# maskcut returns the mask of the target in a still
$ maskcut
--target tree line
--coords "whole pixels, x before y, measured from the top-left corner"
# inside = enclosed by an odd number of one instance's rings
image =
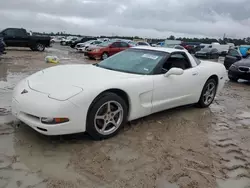
[[[147,38],[148,41],[152,43],[155,43],[163,41],[167,39],[172,40],[180,40],[184,42],[198,42],[203,43],[210,44],[213,42],[219,42],[220,44],[233,43],[236,45],[250,45],[250,37],[240,39],[226,38],[221,39],[209,38],[189,38],[185,37],[181,38],[182,37],[176,37],[172,35],[171,36],[164,38],[161,39],[157,38]],[[59,32],[55,33],[51,32],[52,33],[48,33],[42,32],[44,33],[38,32],[33,32],[33,34],[41,35],[54,36],[68,36],[87,37],[91,37],[110,38],[117,38],[134,40],[135,39],[139,39],[143,40],[145,39],[138,36],[130,37],[132,36],[103,36],[105,35],[99,36],[86,36],[78,34],[76,35],[71,34],[64,32]]]

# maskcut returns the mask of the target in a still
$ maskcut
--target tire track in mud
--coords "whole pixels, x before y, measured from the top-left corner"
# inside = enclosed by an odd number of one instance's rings
[[[210,142],[211,146],[215,151],[217,156],[219,157],[217,167],[221,170],[219,170],[225,178],[225,180],[217,180],[218,188],[234,188],[236,184],[238,188],[243,188],[250,185],[250,157],[249,152],[245,146],[243,145],[246,144],[242,138],[242,132],[246,133],[247,137],[250,137],[250,129],[244,127],[241,123],[242,119],[246,119],[248,117],[238,118],[242,112],[237,112],[237,110],[241,108],[236,106],[238,105],[244,108],[245,101],[241,101],[243,97],[235,97],[236,93],[229,93],[223,97],[229,97],[236,99],[240,102],[233,107],[234,104],[229,104],[224,101],[221,102],[222,104],[217,103],[212,106],[216,107],[212,110],[214,114],[214,118],[212,124],[212,129],[210,133]],[[217,110],[221,108],[224,110]],[[239,103],[242,102],[242,104]]]

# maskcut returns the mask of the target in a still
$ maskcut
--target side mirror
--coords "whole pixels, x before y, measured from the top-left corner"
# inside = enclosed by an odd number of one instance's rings
[[[171,68],[168,72],[164,74],[164,77],[169,77],[171,75],[182,75],[184,72],[184,70],[180,68]]]

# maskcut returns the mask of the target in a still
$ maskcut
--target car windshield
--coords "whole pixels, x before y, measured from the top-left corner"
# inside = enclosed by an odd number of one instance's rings
[[[87,41],[82,44],[88,44],[94,41],[95,40],[89,40],[91,41]]]
[[[107,69],[123,72],[137,74],[142,74],[144,75],[151,74],[154,69],[162,59],[166,57],[169,54],[166,52],[157,51],[153,50],[137,49],[130,48],[115,55],[108,58],[108,59],[104,60],[97,64],[96,65],[96,66],[101,67]]]

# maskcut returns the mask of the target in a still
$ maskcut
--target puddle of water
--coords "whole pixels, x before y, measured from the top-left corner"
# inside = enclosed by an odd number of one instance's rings
[[[22,69],[18,70],[20,71],[19,73],[16,69],[15,72],[10,72],[10,69],[14,67],[13,65],[6,63],[1,63],[0,66],[0,102],[1,100],[0,107],[0,124],[8,122],[12,120],[11,113],[10,115],[11,109],[12,91],[15,86],[21,79],[25,78],[28,74],[23,72],[22,73]]]
[[[250,112],[244,111],[243,111],[237,116],[243,118],[250,119]],[[249,121],[250,121],[250,120],[249,119]]]

